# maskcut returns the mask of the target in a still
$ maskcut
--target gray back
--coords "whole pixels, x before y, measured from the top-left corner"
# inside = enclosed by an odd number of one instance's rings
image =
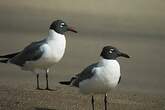
[[[20,66],[23,66],[24,65],[26,61],[33,61],[38,60],[43,54],[44,52],[45,51],[40,48],[45,42],[46,44],[46,39],[43,39],[45,40],[34,42],[32,42],[29,46],[25,47],[23,51],[20,52],[20,54],[16,55],[14,58],[10,59],[10,62]]]
[[[72,85],[78,87],[79,87],[79,83],[84,80],[89,79],[93,76],[94,76],[95,72],[95,71],[92,70],[96,68],[98,63],[93,63],[95,64],[92,64],[83,70],[81,73],[77,74],[75,80],[73,80]]]

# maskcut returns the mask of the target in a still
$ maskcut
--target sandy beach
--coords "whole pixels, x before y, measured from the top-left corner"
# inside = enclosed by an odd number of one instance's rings
[[[12,65],[0,64],[0,110],[87,110],[91,109],[90,100],[90,96],[80,94],[77,89],[58,84],[59,81],[69,79],[72,75],[81,71],[88,65],[97,61],[99,57],[101,49],[106,45],[112,45],[127,53],[132,57],[129,59],[119,58],[118,60],[121,65],[122,80],[117,88],[108,93],[108,110],[165,110],[165,77],[164,68],[165,62],[164,58],[165,54],[164,50],[165,34],[165,25],[164,21],[165,17],[163,9],[165,11],[164,1],[159,0],[157,1],[151,0],[135,1],[127,0],[124,2],[117,0],[107,1],[102,2],[95,0],[87,1],[85,0],[80,2],[73,0],[66,3],[65,0],[57,1],[50,0],[46,2],[37,0],[24,1],[26,0],[19,1],[15,0],[12,1],[6,0],[0,2],[0,55],[21,50],[27,45],[34,41],[42,39],[47,35],[48,27],[53,20],[62,19],[75,28],[79,32],[78,34],[66,33],[67,45],[66,52],[62,60],[57,64],[51,68],[49,75],[50,87],[54,89],[54,91],[43,91],[35,90],[36,80],[36,76],[30,72],[26,71],[22,71],[19,67]],[[96,98],[96,110],[103,110],[103,96],[99,95]],[[41,74],[40,81],[41,79],[41,87],[44,88],[45,84],[44,74]]]
[[[87,95],[80,95],[76,89],[65,87],[60,86],[56,86],[56,90],[54,91],[40,91],[32,89],[31,88],[26,86],[26,89],[24,85],[22,89],[19,85],[19,87],[11,87],[11,89],[8,85],[6,86],[2,85],[0,91],[0,109],[3,110],[55,110],[87,110],[92,109],[91,107],[90,100],[91,102],[91,97]],[[117,110],[149,110],[147,109],[154,110],[161,110],[165,109],[165,98],[161,96],[158,95],[144,94],[133,92],[115,91],[108,93],[108,110],[112,110],[110,109]],[[102,110],[104,106],[103,100],[103,96],[102,95],[99,95],[95,96],[95,101],[96,109],[98,110]]]

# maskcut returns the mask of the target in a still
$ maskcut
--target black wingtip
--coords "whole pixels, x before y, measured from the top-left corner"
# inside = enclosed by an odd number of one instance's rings
[[[9,54],[0,56],[0,58],[11,58],[19,54],[21,52],[17,52],[15,53]]]
[[[8,59],[4,59],[6,60],[0,60],[1,63],[7,63],[8,61]]]
[[[69,81],[62,81],[58,83],[65,85],[70,85],[72,83]]]

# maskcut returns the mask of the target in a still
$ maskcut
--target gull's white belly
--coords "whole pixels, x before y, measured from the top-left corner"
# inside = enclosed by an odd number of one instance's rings
[[[92,93],[105,93],[112,89],[116,87],[118,83],[119,77],[116,78],[112,80],[106,78],[94,76],[93,78],[85,80],[80,83],[80,92],[87,94]]]

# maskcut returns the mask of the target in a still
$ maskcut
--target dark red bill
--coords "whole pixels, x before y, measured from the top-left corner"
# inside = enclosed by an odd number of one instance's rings
[[[120,52],[119,56],[125,57],[126,58],[130,58],[130,56],[124,53]]]
[[[74,32],[75,33],[79,33],[71,27],[68,27],[68,31]]]

